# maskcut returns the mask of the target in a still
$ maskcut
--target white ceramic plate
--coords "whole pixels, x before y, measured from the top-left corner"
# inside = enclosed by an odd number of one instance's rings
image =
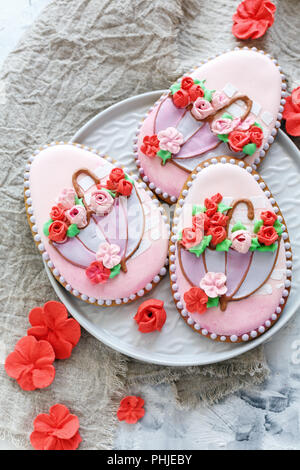
[[[146,298],[156,297],[164,300],[167,313],[167,321],[160,333],[140,334],[133,318],[141,300],[120,307],[106,308],[89,305],[71,295],[56,282],[47,268],[47,273],[55,291],[70,312],[88,332],[110,347],[129,356],[143,361],[162,365],[179,366],[201,365],[223,361],[243,353],[257,346],[279,331],[295,313],[300,305],[300,297],[296,294],[300,284],[300,154],[298,150],[286,135],[280,131],[260,170],[282,210],[288,227],[293,253],[293,269],[292,290],[285,309],[280,319],[268,332],[251,342],[240,344],[218,343],[195,334],[180,317],[174,305],[170,291],[168,275]],[[72,140],[98,149],[114,158],[129,169],[135,171],[132,148],[137,126],[142,117],[148,109],[161,95],[163,91],[156,91],[137,96],[123,101],[100,113],[77,132]]]

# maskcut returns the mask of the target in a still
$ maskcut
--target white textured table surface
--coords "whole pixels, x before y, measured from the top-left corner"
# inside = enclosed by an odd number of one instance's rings
[[[114,444],[116,449],[265,449],[300,449],[300,317],[298,316],[266,345],[266,349],[269,365],[272,371],[270,379],[262,386],[235,394],[214,406],[201,405],[190,411],[180,411],[175,408],[175,400],[170,386],[142,387],[131,392],[143,394],[148,405],[144,419],[135,426],[120,423]],[[0,14],[0,67],[9,52],[17,43],[20,37],[29,26],[42,8],[52,0],[10,0],[6,2],[1,1]],[[0,440],[0,450],[14,448],[10,442]]]

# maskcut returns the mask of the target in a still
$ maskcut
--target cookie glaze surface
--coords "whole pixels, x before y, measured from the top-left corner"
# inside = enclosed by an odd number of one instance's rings
[[[152,193],[145,189],[145,185],[136,181],[115,164],[110,158],[101,156],[95,151],[76,144],[56,144],[47,146],[30,157],[25,176],[25,201],[29,222],[35,241],[57,280],[69,291],[83,300],[102,305],[112,305],[130,301],[150,290],[166,271],[165,265],[168,247],[168,226],[167,219]]]
[[[282,115],[286,86],[285,79],[276,61],[262,51],[250,50],[246,48],[228,52],[208,61],[180,79],[163,95],[146,116],[138,133],[136,157],[140,172],[144,180],[159,197],[169,202],[175,202],[187,177],[197,164],[209,158],[226,154],[242,160],[251,165],[257,166],[274,140]],[[224,117],[227,122],[228,133],[221,121]],[[179,143],[179,147],[174,146],[174,142]],[[232,121],[228,127],[228,119]]]
[[[289,294],[291,279],[292,254],[287,230],[280,210],[263,180],[250,166],[243,169],[244,163],[229,157],[220,157],[203,163],[194,171],[184,187],[176,208],[170,247],[170,267],[171,285],[175,302],[180,313],[187,323],[196,331],[215,340],[237,342],[250,340],[265,332],[277,319],[283,309]]]

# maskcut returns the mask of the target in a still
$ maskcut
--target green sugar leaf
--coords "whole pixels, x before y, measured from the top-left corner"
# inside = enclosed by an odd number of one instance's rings
[[[67,232],[67,236],[71,238],[76,236],[76,235],[80,233],[80,231],[77,226],[76,224],[71,224],[68,228]]]
[[[43,233],[46,234],[44,235],[48,237],[49,235],[49,229],[50,225],[54,222],[52,221],[54,220],[50,219],[44,224],[43,229]]]
[[[218,139],[226,143],[229,141],[229,134],[217,134]]]
[[[212,298],[208,297],[207,308],[216,307],[219,305],[219,297]]]
[[[177,239],[179,242],[182,238],[182,231],[180,231],[179,233],[178,231]]]
[[[243,151],[246,155],[250,155],[250,156],[254,154],[256,150],[256,144],[252,143],[250,143],[248,144],[243,147]]]
[[[82,198],[78,198],[78,197],[79,196],[75,195],[75,205],[80,205],[84,206],[83,200]]]
[[[201,213],[206,212],[206,208],[204,206],[198,205],[193,205],[192,212],[192,214],[193,216],[199,213]]]
[[[190,252],[194,254],[198,257],[201,255],[209,244],[212,238],[212,236],[210,235],[208,236],[204,236],[200,244],[189,249]]]
[[[259,246],[260,248],[261,246],[257,238],[252,238],[251,242],[250,251],[254,251],[258,250]]]
[[[222,118],[233,120],[233,116],[232,115],[228,113],[224,113],[222,116]]]
[[[273,225],[279,237],[280,236],[281,236],[283,231],[282,226],[282,225],[279,221],[278,219],[277,219],[274,224],[275,225]]]
[[[232,243],[229,239],[225,239],[220,243],[216,245],[216,251],[227,251],[227,253],[229,249],[232,244]]]
[[[181,84],[179,82],[175,82],[170,88],[171,94],[173,95],[181,88]]]
[[[204,99],[210,102],[212,101],[212,96],[215,91],[216,90],[210,90],[206,88],[204,90]]]
[[[247,230],[245,226],[239,221],[232,227],[231,233],[232,232],[234,232],[238,230]]]
[[[260,245],[257,249],[257,251],[264,252],[275,252],[277,248],[277,243],[274,243],[268,246],[266,245]]]
[[[258,233],[258,232],[263,224],[263,221],[261,220],[257,220],[259,221],[255,221],[253,231],[255,232],[253,233]]]
[[[125,179],[128,181],[134,186],[134,180],[131,178],[125,173]]]
[[[221,202],[221,203],[218,204],[218,212],[224,213],[225,212],[233,208],[231,206],[227,206],[227,205]]]
[[[157,152],[157,156],[158,156],[162,159],[163,163],[164,166],[166,162],[169,159],[171,159],[171,152],[164,150],[160,150]]]
[[[263,129],[261,125],[259,123],[255,122],[254,123],[253,125],[258,127],[262,129]]]
[[[120,272],[121,268],[121,264],[119,264],[115,266],[111,269],[111,272],[109,278],[111,279],[117,276]]]

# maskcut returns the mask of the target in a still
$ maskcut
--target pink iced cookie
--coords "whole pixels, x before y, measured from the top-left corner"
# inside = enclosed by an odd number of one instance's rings
[[[281,121],[286,87],[285,78],[281,73],[276,61],[262,51],[252,50],[246,48],[228,52],[209,60],[173,84],[148,113],[142,124],[138,133],[135,157],[142,178],[159,197],[169,203],[175,203],[187,177],[199,163],[209,158],[226,154],[245,161],[249,164],[257,166],[273,142]]]
[[[168,253],[168,218],[162,212],[158,202],[145,184],[137,181],[112,162],[112,158],[100,156],[97,151],[85,149],[75,144],[48,145],[30,157],[25,175],[25,202],[29,222],[36,244],[56,279],[70,292],[83,300],[100,305],[114,305],[128,302],[142,296],[154,286],[166,272],[165,264]]]
[[[224,156],[201,163],[187,180],[183,188],[175,213],[170,246],[170,271],[172,292],[179,312],[188,325],[203,335],[219,341],[238,342],[251,340],[263,333],[274,324],[282,312],[289,294],[291,283],[292,254],[287,230],[282,214],[271,193],[262,179],[250,166],[242,168],[239,160]]]

